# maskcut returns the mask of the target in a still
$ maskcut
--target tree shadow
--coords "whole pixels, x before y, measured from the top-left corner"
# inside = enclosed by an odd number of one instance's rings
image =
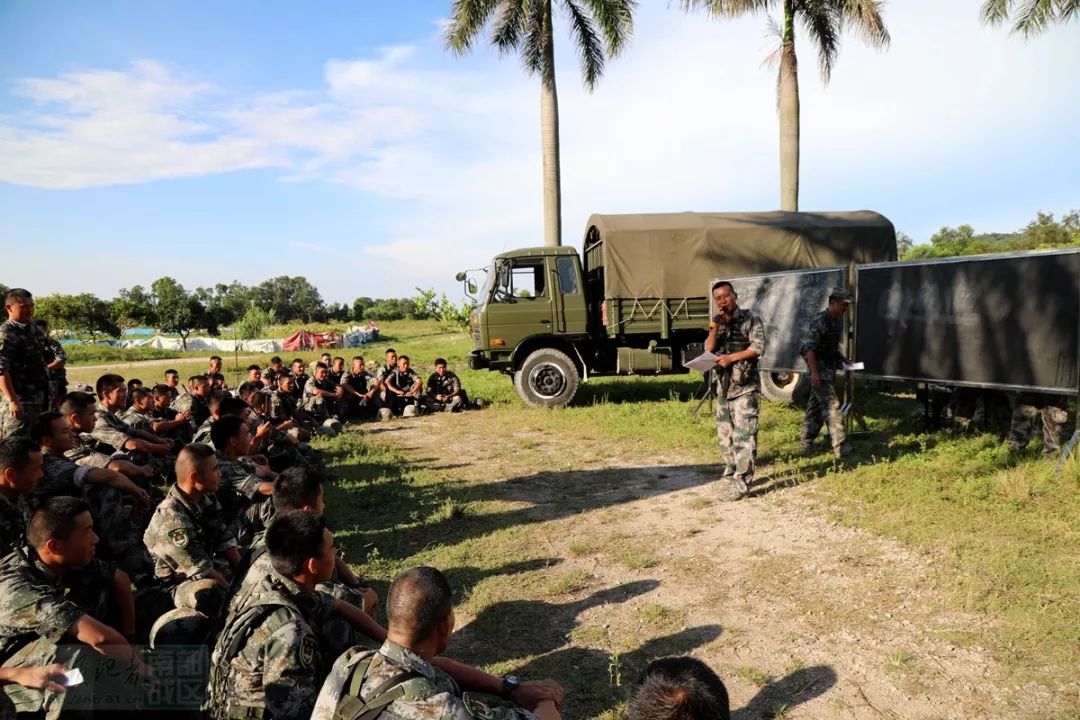
[[[781,679],[771,681],[766,685],[742,708],[731,713],[732,720],[759,720],[773,718],[785,713],[795,707],[823,695],[836,684],[838,677],[834,669],[828,666],[821,665],[800,669]]]

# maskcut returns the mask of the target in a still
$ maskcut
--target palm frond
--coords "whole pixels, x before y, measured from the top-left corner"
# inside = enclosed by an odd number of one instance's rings
[[[866,44],[875,48],[883,48],[889,45],[891,39],[882,16],[882,11],[884,4],[881,0],[836,0],[836,9],[839,15],[839,20],[843,26],[851,26],[856,30]]]
[[[1014,26],[1013,31],[1018,32],[1026,37],[1030,37],[1039,33],[1055,20],[1057,15],[1053,0],[1027,0],[1026,4],[1019,10]]]
[[[769,6],[775,4],[775,0],[680,0],[680,5],[684,11],[688,12],[692,10],[703,10],[708,14],[718,18],[731,17],[755,13],[767,10]]]
[[[583,77],[586,88],[592,91],[604,69],[605,57],[600,37],[593,21],[574,0],[562,0],[562,5],[565,9],[568,17],[571,37],[575,44],[577,49],[582,68]]]
[[[583,6],[588,10],[604,41],[608,57],[617,57],[633,35],[633,13],[637,6],[637,0],[580,0]]]
[[[544,0],[529,0],[525,12],[525,20],[523,41],[519,45],[522,67],[530,74],[543,74],[545,61],[544,49],[547,43],[551,41],[550,35],[552,31],[552,18],[547,15],[547,6]]]
[[[780,24],[771,15],[766,18],[766,31],[763,35],[767,38],[774,38],[777,42],[775,49],[766,56],[761,63],[762,67],[775,68],[779,65],[782,52],[783,36],[783,30]]]
[[[496,16],[492,24],[491,44],[497,48],[501,54],[505,54],[517,48],[525,28],[526,10],[527,0],[504,0],[499,3]]]
[[[500,0],[454,0],[451,6],[450,19],[444,31],[444,40],[447,47],[456,54],[461,55],[467,53],[471,48],[476,38],[488,21]]]
[[[797,19],[817,46],[820,72],[823,82],[827,84],[831,76],[831,70],[839,51],[839,35],[841,28],[841,21],[834,3],[830,0],[795,0],[794,9]]]
[[[1001,23],[1008,19],[1011,2],[1013,0],[986,0],[981,9],[980,14],[985,24],[992,25],[996,25]]]

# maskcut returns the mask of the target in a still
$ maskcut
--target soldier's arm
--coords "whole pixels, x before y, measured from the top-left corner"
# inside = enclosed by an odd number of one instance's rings
[[[717,343],[718,324],[714,321],[710,321],[708,333],[703,345],[703,349],[707,352],[716,353]]]
[[[276,718],[308,718],[313,711],[319,688],[315,668],[315,661],[319,646],[316,637],[306,625],[296,621],[290,621],[273,633],[267,640],[262,649],[263,671],[262,677],[266,712],[268,716]]]
[[[7,399],[10,404],[15,417],[21,417],[22,409],[20,399],[9,376],[6,372],[0,371],[0,390]]]
[[[386,640],[386,630],[360,608],[348,602],[334,598],[334,605],[336,610],[352,627],[366,636],[381,643]]]
[[[130,577],[123,570],[117,569],[114,574],[112,586],[114,603],[116,608],[120,631],[128,638],[133,637],[135,632],[135,609]]]
[[[58,662],[47,666],[43,666],[12,668],[0,667],[0,685],[12,683],[20,685],[24,687],[50,691],[56,693],[65,692],[66,688],[57,682],[69,669]]]
[[[152,469],[148,467],[137,466],[129,461],[121,459],[113,459],[108,462],[107,468],[121,473],[130,478],[147,478],[151,477],[155,474]]]
[[[95,619],[88,615],[84,614],[69,629],[68,634],[102,654],[109,656],[122,663],[131,664],[142,676],[147,676],[151,673],[142,661],[136,648],[127,642],[126,638],[113,628]]]
[[[153,557],[161,560],[187,579],[199,579],[213,576],[215,572],[211,554],[205,546],[199,529],[186,523],[170,513],[156,523],[152,521],[144,538],[148,550]],[[158,512],[162,512],[160,505]]]
[[[455,397],[461,395],[461,384],[460,379],[455,375],[450,377],[451,383],[452,392],[447,397]]]
[[[516,691],[507,696],[503,694],[502,678],[477,668],[442,656],[431,659],[432,664],[450,675],[463,691],[488,694],[510,700],[522,707],[532,710],[546,699],[558,707],[562,706],[564,694],[562,687],[556,682],[547,680],[523,682]]]
[[[140,505],[144,507],[149,505],[149,494],[120,472],[107,468],[87,468],[87,472],[84,478],[87,483],[106,485],[126,494],[133,496]]]

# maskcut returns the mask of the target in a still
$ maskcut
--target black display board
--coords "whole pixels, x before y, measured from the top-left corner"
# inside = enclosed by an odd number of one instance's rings
[[[776,371],[805,372],[806,366],[799,352],[804,331],[813,317],[826,308],[829,294],[833,287],[846,286],[847,269],[843,267],[797,270],[743,277],[730,280],[738,295],[738,306],[754,311],[762,318],[765,329],[766,343],[765,352],[759,363],[762,370]]]
[[[873,264],[857,266],[856,331],[856,359],[865,363],[865,375],[887,378],[942,382],[946,384],[1076,394],[1078,382],[1078,335],[1080,331],[1080,249],[1073,250],[978,256],[914,262]]]

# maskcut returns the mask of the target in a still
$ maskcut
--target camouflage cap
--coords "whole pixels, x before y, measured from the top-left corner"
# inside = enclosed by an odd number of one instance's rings
[[[829,297],[830,300],[839,300],[850,303],[853,299],[853,295],[850,290],[840,287],[834,287],[831,291]]]
[[[210,627],[210,619],[205,615],[195,610],[183,608],[178,608],[169,611],[160,616],[154,623],[150,631],[149,642],[152,650],[171,645],[195,645],[202,644],[205,640]]]

